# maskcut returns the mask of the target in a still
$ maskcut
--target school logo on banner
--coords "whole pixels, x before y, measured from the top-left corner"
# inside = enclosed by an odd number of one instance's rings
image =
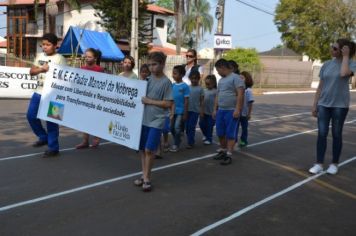
[[[59,120],[63,120],[64,106],[64,104],[56,102],[50,101],[47,115],[48,117]]]
[[[130,136],[128,127],[123,124],[122,124],[118,121],[110,121],[109,126],[109,132],[112,136],[113,138],[118,139],[122,141],[126,141],[130,140]]]

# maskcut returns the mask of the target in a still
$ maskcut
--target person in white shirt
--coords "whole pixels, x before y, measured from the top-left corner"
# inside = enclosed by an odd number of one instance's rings
[[[198,64],[197,61],[197,53],[195,49],[189,49],[186,54],[186,61],[185,70],[186,72],[183,78],[183,82],[190,86],[191,84],[191,82],[189,78],[191,71],[197,70],[200,74],[200,82],[203,78],[203,67]]]
[[[43,127],[40,119],[37,118],[37,115],[41,98],[41,95],[45,78],[46,78],[46,73],[49,69],[50,66],[55,64],[62,65],[66,64],[65,58],[61,55],[56,53],[56,50],[58,39],[56,35],[49,33],[43,36],[42,41],[42,45],[43,53],[38,54],[30,70],[30,76],[38,75],[38,86],[36,90],[32,96],[28,108],[27,115],[27,119],[34,133],[39,139],[31,146],[36,147],[40,147],[48,144],[48,150],[46,150],[43,156],[44,158],[57,156],[59,153],[59,145],[58,141],[59,133],[59,127],[57,123],[47,122],[47,132]]]

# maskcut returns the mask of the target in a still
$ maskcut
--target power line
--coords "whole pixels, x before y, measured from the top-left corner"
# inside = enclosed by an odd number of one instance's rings
[[[255,39],[267,36],[268,35],[274,35],[280,33],[276,31],[274,31],[272,32],[266,33],[253,36],[240,39],[237,39],[238,42],[241,42]]]
[[[263,8],[274,11],[275,8],[270,6],[270,5],[265,4],[264,2],[260,2],[255,0],[249,0],[251,1],[258,5],[261,5],[265,7]]]
[[[268,14],[268,15],[275,16],[275,14],[267,11],[251,4],[250,3],[246,3],[246,2],[239,0],[235,0],[238,2],[245,5],[250,7],[261,12]]]

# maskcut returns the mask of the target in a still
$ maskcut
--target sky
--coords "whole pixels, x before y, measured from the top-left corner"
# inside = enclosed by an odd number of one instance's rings
[[[6,34],[6,29],[7,25],[5,24],[7,24],[6,19],[6,15],[2,13],[6,11],[6,7],[0,7],[0,36],[4,37]],[[0,2],[2,2],[1,0]]]
[[[237,47],[250,48],[255,48],[260,52],[269,50],[282,43],[280,39],[281,34],[278,31],[273,21],[274,17],[247,6],[235,0],[225,0],[225,11],[224,30],[224,34],[231,34],[233,43],[233,48]],[[211,34],[206,34],[202,43],[199,48],[213,47],[213,38],[217,28],[216,25],[217,21],[215,18],[215,11],[218,0],[209,0],[211,8],[211,15],[214,16],[214,26]],[[276,5],[278,4],[279,0],[242,0],[245,2],[263,9],[269,12],[274,13]]]
[[[273,21],[274,17],[242,4],[235,0],[225,0],[225,10],[224,33],[232,35],[233,47],[255,48],[260,52],[269,50],[277,45],[281,44],[280,35]],[[216,25],[217,21],[215,18],[215,12],[218,0],[209,0],[211,7],[211,15],[214,16],[214,25],[211,34],[206,34],[199,48],[213,47],[213,42],[214,34],[216,31]],[[279,0],[243,0],[243,1],[273,13],[276,6]],[[2,11],[6,11],[5,8],[0,7],[0,32],[0,36],[5,36],[6,32],[6,16],[1,14]]]

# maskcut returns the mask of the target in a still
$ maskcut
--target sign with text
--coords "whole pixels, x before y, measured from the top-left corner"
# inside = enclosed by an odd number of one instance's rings
[[[232,39],[231,35],[214,34],[214,49],[231,49],[232,47]]]
[[[138,151],[140,138],[144,107],[140,98],[146,95],[147,81],[129,79],[119,76],[63,66],[52,66],[47,73],[42,94],[40,106],[38,114],[38,118],[49,121],[81,131],[129,147]]]
[[[29,74],[30,68],[16,67],[12,67],[0,66],[0,97],[7,98],[30,98],[37,87],[37,76],[32,76]]]

